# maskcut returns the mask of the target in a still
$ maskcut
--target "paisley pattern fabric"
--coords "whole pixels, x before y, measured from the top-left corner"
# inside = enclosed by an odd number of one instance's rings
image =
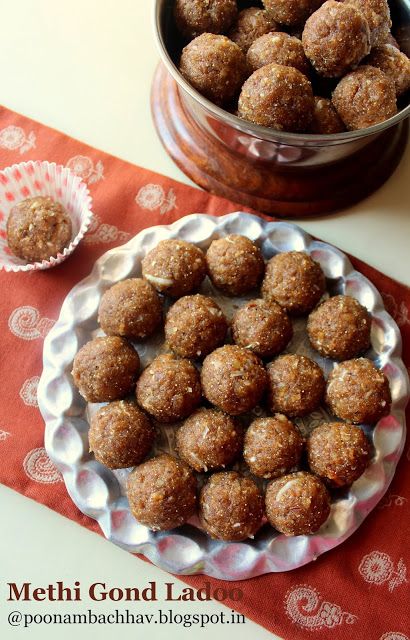
[[[78,249],[63,264],[46,272],[11,274],[0,272],[0,327],[2,338],[0,365],[3,400],[0,404],[0,453],[6,464],[0,465],[0,482],[97,532],[98,525],[78,511],[69,498],[60,474],[44,450],[44,425],[37,406],[37,383],[42,370],[43,340],[58,316],[61,305],[68,291],[90,272],[95,260],[108,249],[124,242],[143,228],[157,224],[167,224],[194,211],[220,215],[237,210],[238,205],[120,160],[83,144],[47,127],[0,107],[0,169],[23,160],[47,159],[69,167],[87,182],[93,199],[94,221]],[[335,550],[321,556],[316,562],[289,573],[267,575],[237,584],[243,592],[242,601],[225,603],[282,637],[293,640],[304,640],[309,637],[343,640],[354,638],[370,640],[409,640],[410,621],[408,568],[409,564],[409,547],[406,534],[410,516],[410,447],[408,443],[388,493],[355,534]],[[383,294],[386,306],[402,330],[405,364],[410,367],[410,290],[357,260],[353,260],[355,266],[371,280]],[[203,587],[204,576],[182,578],[193,587]],[[214,587],[233,587],[207,577]],[[8,211],[0,211],[0,216],[7,216]]]

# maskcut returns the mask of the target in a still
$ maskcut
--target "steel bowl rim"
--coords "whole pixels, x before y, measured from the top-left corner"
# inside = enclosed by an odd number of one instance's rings
[[[194,100],[198,103],[209,113],[229,126],[261,140],[297,146],[303,145],[314,146],[328,146],[332,143],[337,145],[379,134],[404,120],[410,116],[410,104],[389,119],[367,128],[335,134],[311,134],[283,132],[246,121],[218,106],[206,98],[188,83],[179,71],[168,52],[161,28],[161,11],[165,0],[155,0],[153,16],[155,40],[162,60],[168,71],[180,87]]]

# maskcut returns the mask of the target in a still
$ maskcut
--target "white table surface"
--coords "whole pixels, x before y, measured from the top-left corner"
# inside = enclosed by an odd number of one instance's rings
[[[104,151],[185,182],[190,182],[166,155],[156,134],[151,119],[149,105],[150,82],[158,59],[152,35],[152,0],[16,0],[2,3],[0,20],[1,102],[10,108],[58,129]],[[203,637],[210,632],[215,639],[240,640],[251,637],[260,640],[274,636],[253,623],[231,626],[216,625],[203,630],[169,626],[73,627],[32,626],[29,631],[8,627],[5,617],[12,608],[6,601],[5,583],[28,581],[38,586],[58,580],[73,582],[78,579],[84,586],[96,581],[105,581],[114,586],[129,586],[155,579],[160,587],[171,579],[167,574],[137,559],[106,541],[38,504],[0,486],[1,512],[0,567],[0,638],[57,638],[88,637],[111,638],[118,632],[125,638],[187,638],[193,633]],[[392,179],[375,194],[347,211],[318,219],[297,220],[305,229],[355,255],[388,274],[410,285],[409,255],[410,225],[410,146]],[[223,606],[213,603],[172,603],[174,613],[212,612],[227,611]],[[44,603],[27,603],[24,610],[41,613],[50,610],[51,605]],[[78,611],[76,605],[66,603],[51,607],[54,611]],[[149,612],[155,605],[135,605],[133,612]],[[114,607],[102,604],[93,606],[99,613]],[[157,607],[167,608],[167,602],[158,602]]]

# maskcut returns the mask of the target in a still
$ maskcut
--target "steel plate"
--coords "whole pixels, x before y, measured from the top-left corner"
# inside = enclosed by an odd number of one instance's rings
[[[90,275],[73,288],[64,301],[59,318],[44,342],[44,366],[38,390],[39,407],[46,423],[45,444],[48,454],[63,474],[67,489],[74,502],[83,513],[97,520],[106,538],[132,552],[140,552],[161,568],[176,574],[204,574],[227,580],[239,580],[271,572],[289,571],[310,562],[343,542],[356,530],[385,493],[393,477],[405,440],[405,408],[409,395],[408,375],[401,359],[401,337],[397,325],[385,309],[380,294],[362,274],[354,270],[348,258],[340,251],[325,243],[314,240],[296,225],[282,222],[267,222],[253,215],[237,212],[219,218],[201,214],[190,215],[169,226],[156,226],[144,230],[127,243],[104,254],[96,263]],[[343,493],[333,497],[330,517],[319,532],[311,536],[284,537],[265,523],[254,539],[241,543],[229,543],[210,540],[200,529],[196,519],[179,529],[167,532],[152,532],[135,521],[130,512],[124,489],[124,482],[130,470],[112,471],[95,461],[88,448],[88,416],[100,405],[87,405],[74,386],[70,372],[75,354],[83,344],[99,333],[97,315],[100,299],[106,289],[120,280],[141,275],[141,260],[161,239],[176,237],[191,241],[205,250],[213,239],[230,233],[240,233],[259,243],[266,260],[279,251],[304,250],[321,264],[326,276],[329,294],[343,293],[355,296],[372,314],[372,346],[367,355],[389,378],[393,400],[391,413],[374,427],[362,426],[374,444],[374,456],[371,464],[362,477]],[[305,320],[294,322],[295,336],[287,350],[312,356],[328,374],[334,362],[322,358],[310,348],[304,328]],[[162,335],[146,342],[135,344],[144,366],[162,347]],[[224,298],[206,279],[201,290],[215,297],[229,317],[240,300]],[[175,426],[161,426],[157,450],[172,452]],[[329,415],[322,408],[298,423],[303,432],[307,432]]]

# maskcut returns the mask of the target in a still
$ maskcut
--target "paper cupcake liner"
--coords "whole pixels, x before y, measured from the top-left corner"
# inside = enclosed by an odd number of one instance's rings
[[[13,165],[0,171],[0,268],[10,272],[41,270],[53,267],[61,263],[72,253],[79,243],[90,225],[92,217],[91,205],[92,201],[87,185],[66,167],[45,161],[30,161]],[[12,254],[8,246],[6,229],[9,212],[14,205],[23,200],[34,196],[49,196],[54,200],[60,202],[70,216],[72,223],[72,239],[68,247],[61,253],[40,262],[28,263]]]

